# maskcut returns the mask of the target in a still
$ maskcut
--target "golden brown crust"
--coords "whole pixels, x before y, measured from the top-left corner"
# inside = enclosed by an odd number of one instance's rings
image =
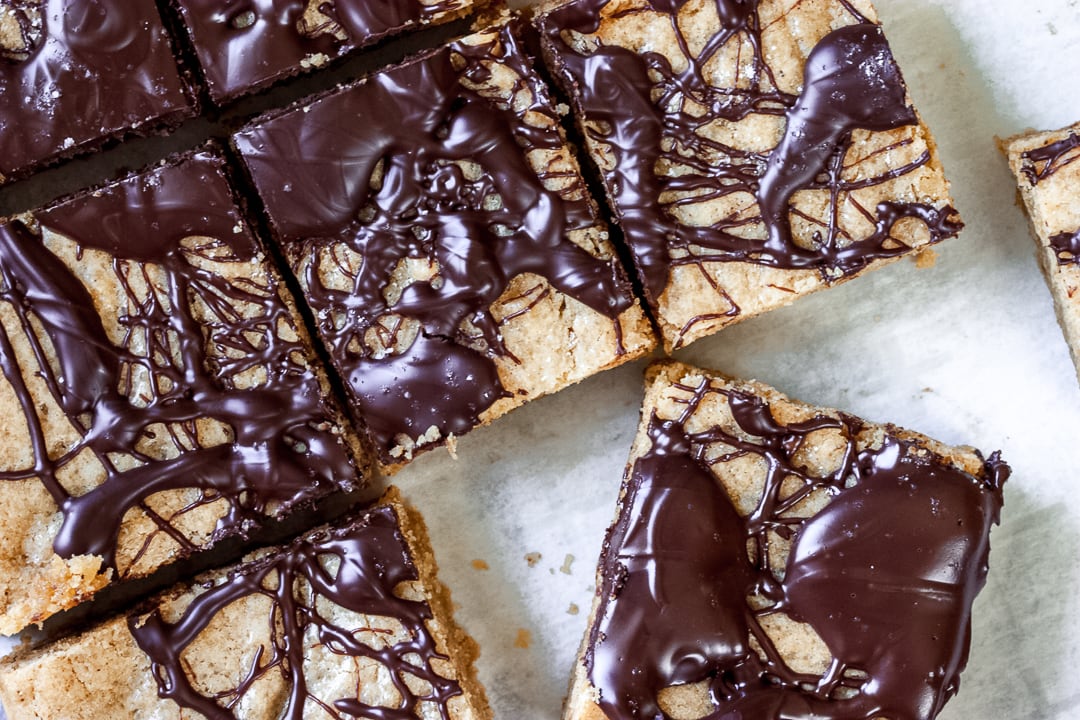
[[[1080,123],[1057,131],[1043,132],[1029,132],[999,141],[1000,148],[1006,155],[1011,169],[1015,176],[1032,235],[1037,247],[1036,256],[1053,298],[1056,315],[1065,336],[1080,381],[1080,264],[1060,264],[1057,253],[1050,245],[1050,238],[1060,233],[1072,233],[1080,228],[1080,162],[1072,162],[1034,185],[1023,170],[1028,164],[1022,154],[1067,139],[1071,134],[1080,133]],[[1080,148],[1072,153],[1080,157]]]

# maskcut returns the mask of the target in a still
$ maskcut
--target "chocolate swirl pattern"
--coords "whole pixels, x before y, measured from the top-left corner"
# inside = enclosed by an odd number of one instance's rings
[[[1080,159],[1080,135],[1074,132],[1063,139],[1040,148],[1024,152],[1020,155],[1023,161],[1022,172],[1030,184],[1034,186],[1067,166]]]
[[[848,278],[874,262],[907,253],[914,246],[954,236],[961,227],[951,206],[930,203],[911,189],[932,173],[931,155],[897,67],[880,28],[846,2],[837,2],[838,27],[796,39],[786,30],[787,15],[774,2],[722,0],[706,3],[604,0],[580,0],[541,16],[537,21],[549,54],[574,102],[591,151],[600,166],[617,219],[632,250],[647,297],[663,319],[664,292],[673,292],[675,268],[694,267],[715,294],[714,312],[687,318],[668,340],[673,347],[705,332],[737,319],[742,311],[717,273],[717,263],[743,263],[781,269],[816,271],[824,285]],[[788,44],[813,42],[807,58],[781,62]],[[645,33],[655,38],[646,47],[632,39]],[[793,69],[803,77],[801,85],[793,86]],[[924,228],[913,235],[911,221]]]
[[[22,40],[9,48],[6,43],[1,50],[7,62],[0,62],[0,178],[21,176],[35,166],[75,152],[82,146],[101,142],[117,133],[184,116],[190,112],[190,103],[173,57],[172,50],[154,2],[145,0],[43,0],[39,2],[7,0],[0,4],[0,32],[6,32],[12,22],[18,25]]]
[[[704,684],[713,709],[708,719],[751,718],[758,720],[817,720],[932,719],[955,692],[967,657],[971,604],[986,579],[989,529],[998,519],[1008,468],[995,453],[975,478],[914,440],[840,414],[818,414],[796,422],[778,422],[764,398],[704,377],[697,386],[675,382],[670,393],[682,413],[670,420],[653,413],[648,423],[649,448],[632,465],[618,517],[605,542],[597,611],[584,656],[589,678],[599,692],[599,704],[611,720],[668,720],[659,697],[671,686]],[[822,668],[792,667],[776,639],[778,623],[807,629],[832,659]],[[749,466],[756,480],[734,479]]]
[[[162,563],[248,529],[297,505],[355,485],[355,471],[308,361],[308,355],[263,254],[237,212],[218,157],[205,152],[0,226],[0,358],[7,387],[28,436],[29,459],[0,469],[0,480],[11,483],[40,482],[63,517],[52,547],[62,558],[95,555],[120,578],[145,574]]]
[[[242,566],[195,598],[175,621],[166,621],[159,611],[130,619],[129,626],[136,641],[151,659],[161,695],[212,720],[235,720],[248,692],[264,678],[279,675],[286,687],[277,717],[289,720],[318,716],[339,720],[370,718],[381,720],[414,720],[419,717],[450,719],[449,701],[463,692],[457,681],[442,676],[433,661],[444,659],[426,625],[433,612],[423,601],[403,598],[401,586],[419,580],[393,508],[380,506],[342,528],[318,531],[282,550]],[[261,597],[269,600],[266,644],[247,669],[238,668],[239,682],[233,687],[211,693],[197,687],[197,680],[182,655],[230,605]],[[317,678],[309,678],[305,657],[313,657],[318,646],[335,656],[353,658],[358,679],[350,696],[321,698],[316,690]],[[377,702],[365,697],[362,678],[373,673],[386,674],[397,695],[396,701]]]
[[[625,348],[621,328],[625,317],[643,323],[619,264],[610,253],[576,167],[570,163],[554,109],[508,28],[481,34],[238,134],[235,138],[311,306],[317,311],[320,333],[386,463],[405,459],[413,446],[468,432],[502,398],[519,403],[530,391],[519,387],[512,396],[503,384],[497,363],[523,364],[503,339],[507,325],[547,304],[577,302],[608,325],[594,338],[580,338],[582,347],[593,342],[613,363],[644,350],[640,338]]]

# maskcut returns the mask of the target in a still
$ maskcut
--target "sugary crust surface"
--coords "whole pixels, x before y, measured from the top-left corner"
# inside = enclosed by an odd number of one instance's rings
[[[1041,149],[1080,133],[1080,123],[1057,131],[1028,133],[1005,140],[1001,144],[1018,184],[1019,191],[1037,247],[1037,258],[1053,297],[1056,313],[1066,339],[1080,378],[1080,264],[1060,264],[1058,252],[1051,246],[1050,239],[1062,233],[1073,233],[1080,230],[1080,145],[1057,159],[1058,170],[1033,184],[1025,169],[1033,167],[1032,163],[1024,157],[1024,153]]]
[[[438,334],[424,323],[441,321],[431,309],[396,311],[397,302],[417,287],[438,289],[457,281],[442,268],[437,257],[453,259],[456,249],[441,255],[439,231],[413,230],[437,249],[411,250],[394,263],[375,300],[336,299],[362,283],[372,256],[383,263],[376,250],[366,257],[347,229],[331,242],[292,236],[281,227],[289,220],[278,204],[282,186],[292,193],[307,182],[303,172],[281,184],[259,172],[263,157],[278,158],[293,150],[266,149],[318,131],[289,126],[305,115],[316,119],[311,128],[328,124],[322,116],[339,117],[327,107],[370,96],[381,98],[370,85],[382,80],[380,75],[239,133],[234,140],[253,175],[286,256],[317,319],[339,373],[346,379],[355,374],[349,357],[390,358],[415,351],[412,344]],[[559,289],[537,270],[508,276],[501,294],[479,312],[495,326],[501,348],[493,348],[470,316],[460,322],[447,342],[489,355],[503,392],[474,418],[473,427],[484,425],[530,400],[566,387],[591,375],[648,354],[656,345],[651,324],[636,300],[613,319]],[[546,192],[586,210],[590,225],[570,228],[558,243],[575,246],[603,264],[615,264],[615,251],[584,183],[543,82],[530,70],[506,27],[497,27],[468,37],[437,53],[383,73],[389,78],[428,63],[437,67],[448,54],[458,77],[458,91],[482,98],[495,126],[511,128],[523,144],[530,133],[559,139],[558,147],[531,147],[516,158],[494,160],[512,167],[523,161]],[[433,424],[414,433],[398,433],[389,447],[380,448],[380,468],[392,474],[423,450],[454,441]],[[474,192],[467,184],[482,188],[504,172],[478,155],[433,162],[447,174],[460,173],[461,193]],[[468,273],[466,292],[482,292],[489,271],[495,284],[503,268],[486,269],[489,250],[468,250],[467,264],[449,271]],[[395,197],[374,199],[384,189],[382,173],[396,158],[379,163],[366,182],[369,206],[356,210],[360,216],[375,203],[403,204]],[[490,194],[481,207],[463,210],[490,214],[490,223],[514,222],[497,195]],[[370,420],[355,391],[354,408],[361,423]],[[451,307],[463,291],[451,286],[444,299]],[[528,214],[546,212],[541,196],[528,208]],[[467,240],[477,248],[488,242],[479,231]],[[445,212],[453,224],[461,206],[450,206]],[[565,252],[565,248],[536,247],[533,253]],[[352,313],[377,316],[353,323]],[[442,201],[420,197],[420,206]],[[408,128],[428,141],[426,130]],[[354,201],[336,196],[326,204]],[[554,217],[553,228],[567,222],[563,217]],[[477,63],[472,53],[490,53]],[[401,219],[390,216],[384,224],[392,226]],[[313,164],[323,162],[317,152]],[[530,188],[521,195],[534,196]]]
[[[636,462],[653,447],[647,430],[653,413],[659,420],[676,420],[684,416],[688,403],[694,402],[694,390],[704,384],[763,399],[776,422],[785,426],[823,416],[837,418],[844,416],[837,410],[811,406],[788,398],[771,387],[755,381],[742,381],[673,361],[658,361],[646,371],[646,388],[641,424],[630,453],[619,504],[625,503],[628,480]],[[799,623],[781,612],[766,617],[771,623],[765,629],[782,660],[795,671],[820,676],[826,673],[833,659],[826,645],[809,625]],[[941,462],[981,479],[986,476],[985,461],[974,448],[948,446],[918,433],[886,424],[862,423],[855,445],[858,450],[879,447],[886,435],[905,441],[939,458]],[[585,639],[574,664],[568,696],[563,715],[563,720],[609,720],[598,704],[598,690],[591,684],[585,662],[585,655],[601,604],[599,590],[591,611]],[[755,460],[713,464],[713,474],[740,515],[744,517],[760,505],[764,470]],[[672,719],[695,720],[713,711],[707,682],[670,687],[660,692],[660,706]],[[702,402],[685,426],[688,432],[702,432],[715,427],[738,428],[725,400]],[[808,466],[824,469],[840,465],[843,446],[824,435],[802,445],[799,456]],[[830,495],[816,492],[799,503],[791,517],[811,517],[829,505]],[[769,553],[771,567],[784,567],[793,541],[771,536]],[[596,579],[597,588],[603,588],[602,565]]]
[[[20,375],[17,385],[7,375],[0,383],[0,471],[10,476],[0,483],[0,633],[12,634],[87,599],[111,581],[142,577],[243,527],[222,530],[221,522],[236,509],[216,490],[200,486],[199,472],[191,471],[189,487],[165,487],[128,506],[120,489],[126,473],[156,466],[163,475],[174,471],[169,463],[220,450],[234,441],[238,429],[214,409],[172,422],[153,407],[183,401],[182,378],[210,377],[221,396],[231,392],[238,402],[258,397],[262,389],[292,387],[310,397],[311,424],[295,430],[323,442],[349,472],[316,490],[313,473],[310,492],[298,487],[293,496],[302,503],[357,483],[352,457],[364,465],[364,451],[329,394],[329,383],[317,365],[298,311],[276,271],[233,208],[225,215],[236,250],[234,254],[216,238],[194,235],[181,239],[169,260],[129,257],[84,244],[52,226],[49,213],[66,213],[62,205],[9,220],[4,232],[19,232],[46,251],[28,267],[58,262],[59,282],[69,282],[90,300],[92,317],[84,327],[102,332],[102,337],[74,337],[72,344],[57,348],[53,339],[78,334],[82,317],[67,331],[41,326],[39,305],[20,306],[14,297],[0,303],[0,323],[10,348],[2,353]],[[103,357],[116,357],[119,423],[146,413],[130,443],[102,452],[90,427],[101,406],[73,419],[63,405],[84,378],[63,378],[64,372],[78,371],[80,346],[101,342],[103,354],[86,356],[88,365]],[[54,547],[69,514],[58,505],[63,495],[81,499],[82,514],[96,514],[103,529],[114,512],[119,523],[115,542],[104,542],[116,564],[96,552],[61,556]],[[136,176],[68,201],[92,207],[150,177],[180,178],[183,172],[216,186],[223,209],[233,203],[217,160],[204,154],[158,171],[159,175]],[[162,307],[170,308],[178,292],[189,292],[190,308],[183,313],[171,307],[178,326],[160,328]],[[36,456],[35,446],[46,447],[59,485],[50,493],[47,472],[32,470],[51,465]],[[282,498],[263,507],[263,517],[285,513],[289,501]],[[271,343],[288,356],[260,361],[256,353]],[[104,499],[106,510],[91,510],[94,492]],[[280,386],[273,376],[286,371],[293,379]],[[36,407],[35,423],[27,421],[26,402]],[[185,374],[174,367],[185,362],[199,363]],[[197,337],[202,347],[195,349],[183,343]],[[193,333],[182,341],[177,327]],[[30,228],[38,237],[11,228]],[[113,361],[101,360],[103,374]],[[69,298],[56,297],[58,308]],[[258,420],[272,421],[272,411]]]
[[[159,696],[149,657],[137,646],[124,616],[106,622],[82,634],[5,660],[0,668],[0,697],[10,720],[98,720],[105,717],[155,718],[161,720],[203,717]],[[475,643],[453,622],[449,594],[436,578],[436,567],[421,518],[391,489],[378,506],[392,508],[420,579],[398,587],[397,595],[429,605],[434,615],[425,625],[434,637],[437,651],[449,659],[437,661],[439,674],[458,681],[464,692],[449,701],[450,720],[491,720],[483,689],[477,682],[473,665],[477,652]],[[251,595],[227,605],[183,655],[184,668],[200,690],[211,692],[233,687],[246,676],[258,652],[268,652],[270,602],[265,595]],[[317,634],[304,637],[304,674],[313,697],[355,697],[358,689],[365,704],[394,706],[398,697],[391,676],[375,662],[327,652]],[[273,720],[280,717],[288,701],[288,684],[283,673],[271,671],[254,684],[232,710],[240,720]],[[377,648],[384,643],[381,637],[400,640],[401,626],[393,617],[357,616],[342,608],[319,604],[319,612],[325,619],[359,628],[356,632]],[[155,607],[166,621],[175,621],[196,598],[228,578],[229,569],[205,575],[190,586],[178,587],[143,607],[144,613]],[[309,701],[304,718],[331,717]],[[423,720],[440,717],[437,708],[425,707],[417,717]],[[278,550],[266,550],[246,558],[248,563],[273,555]]]
[[[752,112],[735,121],[709,115],[702,103],[710,91],[687,90],[687,96],[661,89],[656,71],[650,69],[654,103],[663,102],[666,121],[677,127],[701,116],[693,147],[668,139],[653,169],[663,192],[653,200],[663,207],[670,232],[679,235],[678,227],[701,228],[735,222],[734,234],[758,240],[765,236],[755,195],[745,191],[721,192],[690,181],[677,188],[675,179],[706,177],[712,172],[727,173],[734,178],[761,173],[745,158],[766,157],[780,144],[787,123],[783,114]],[[842,162],[841,182],[850,184],[833,201],[828,188],[798,190],[790,202],[794,244],[809,249],[820,244],[813,236],[827,234],[834,209],[838,248],[874,233],[873,212],[880,202],[929,204],[941,210],[952,203],[934,141],[922,121],[885,132],[856,129]],[[672,266],[662,293],[651,299],[667,352],[738,321],[786,305],[806,294],[838,284],[900,257],[879,258],[853,273],[778,267],[753,262],[708,260],[710,249],[680,242],[670,248]],[[755,67],[755,48],[748,33],[738,32],[719,49],[709,44],[721,26],[716,10],[722,3],[693,0],[679,5],[676,17],[654,10],[650,0],[612,0],[602,8],[596,32],[561,31],[560,38],[577,53],[591,54],[597,46],[623,48],[650,58],[650,66],[662,57],[675,73],[685,73],[691,57],[708,50],[715,53],[702,65],[701,76],[717,94],[711,101],[722,103],[728,88],[753,88],[752,78],[763,73]],[[744,5],[759,9],[761,61],[772,71],[760,90],[799,96],[807,56],[830,31],[859,22],[840,0],[798,2],[766,0]],[[617,214],[636,211],[620,206],[618,185],[628,180],[617,174],[619,151],[604,138],[611,133],[606,120],[598,120],[581,108],[579,78],[563,74],[587,148],[603,175]],[[932,240],[925,224],[903,219],[891,232],[892,247],[922,248]],[[564,68],[565,50],[548,41],[544,49],[553,68]],[[537,14],[540,23],[549,22],[548,14],[576,3],[548,2]],[[878,20],[869,1],[849,2],[870,23]],[[632,127],[621,131],[628,137],[635,133]],[[624,167],[631,178],[638,168]],[[871,177],[882,181],[863,185]]]

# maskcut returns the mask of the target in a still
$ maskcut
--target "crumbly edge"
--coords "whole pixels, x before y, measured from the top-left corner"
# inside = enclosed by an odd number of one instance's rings
[[[841,414],[839,410],[814,406],[795,400],[760,382],[738,380],[714,371],[707,371],[672,360],[661,360],[650,365],[645,372],[645,395],[638,432],[632,445],[611,527],[618,521],[628,489],[628,483],[636,461],[650,449],[652,443],[648,436],[648,427],[652,413],[661,402],[665,391],[685,379],[685,384],[696,386],[702,377],[722,386],[759,397],[766,402],[777,419],[783,421],[790,415],[800,419],[808,414],[818,414],[835,417]],[[599,692],[590,682],[585,664],[585,656],[600,604],[600,593],[603,586],[602,566],[598,563],[595,582],[597,588],[584,637],[573,667],[568,695],[561,720],[609,720],[598,704]],[[860,435],[878,437],[885,433],[914,444],[934,454],[943,462],[979,478],[986,477],[983,457],[973,448],[965,446],[949,446],[919,433],[888,424],[866,422]]]
[[[427,602],[432,610],[435,627],[428,627],[435,633],[438,645],[447,649],[447,653],[455,667],[457,681],[461,687],[472,714],[472,720],[492,720],[494,716],[487,699],[486,693],[478,678],[475,663],[480,653],[480,647],[453,618],[453,604],[449,588],[438,580],[438,568],[426,524],[419,512],[405,501],[396,486],[390,486],[380,502],[393,507],[399,519],[401,532],[405,538]]]
[[[1064,335],[1080,382],[1080,297],[1076,296],[1080,288],[1080,265],[1060,265],[1056,254],[1049,244],[1050,236],[1075,228],[1060,227],[1054,214],[1062,202],[1061,198],[1049,204],[1043,201],[1046,186],[1042,183],[1033,186],[1022,172],[1023,162],[1022,153],[1043,147],[1066,138],[1073,132],[1080,133],[1080,123],[1060,130],[1044,132],[1028,132],[998,141],[999,148],[1005,155],[1017,182],[1020,203],[1026,214],[1031,235],[1036,245],[1036,258],[1051,294],[1056,317]],[[1080,165],[1075,164],[1068,169],[1079,168],[1063,176],[1054,176],[1042,182],[1050,183],[1057,179],[1072,180],[1073,195],[1080,191]],[[1076,213],[1080,214],[1080,199],[1072,201]]]
[[[907,257],[919,258],[921,253],[930,253],[933,246],[919,237],[904,238],[914,241],[907,252],[894,257],[874,260],[857,272],[828,281],[823,280],[819,271],[775,268],[747,262],[707,263],[706,267],[722,288],[736,296],[740,311],[734,315],[711,318],[687,329],[669,318],[663,309],[668,304],[669,292],[699,296],[713,293],[702,278],[695,287],[679,287],[673,271],[664,292],[658,297],[647,297],[649,309],[659,329],[665,353],[669,354],[701,338],[714,334],[726,327],[775,309],[784,307],[807,295],[836,286]],[[586,118],[581,106],[578,85],[558,71],[562,64],[559,54],[541,33],[543,58],[573,108],[574,123],[580,137],[584,138],[585,149],[593,170],[604,187],[607,204],[617,212],[609,179],[601,169],[597,154],[602,153],[590,137],[584,125]],[[937,208],[955,207],[934,138],[911,99],[909,90],[905,81],[908,103],[915,112],[917,123],[914,127],[915,138],[924,142],[929,153],[929,161],[918,170],[932,184],[940,186],[940,192],[935,192],[932,204]],[[528,13],[536,22],[575,0],[543,0]],[[726,309],[711,302],[698,304],[695,309],[701,316],[721,313]],[[872,21],[878,22],[876,11],[869,1],[855,3]],[[637,6],[635,0],[626,0],[623,4]]]
[[[139,650],[128,630],[128,617],[135,617],[152,607],[167,607],[177,602],[185,603],[194,586],[226,578],[230,567],[203,574],[189,585],[180,585],[158,596],[127,616],[117,616],[99,623],[81,633],[38,648],[23,647],[0,661],[0,701],[7,710],[9,720],[93,720],[106,709],[132,710],[134,702],[148,703],[169,718],[188,717],[175,703],[159,701],[149,658]],[[426,623],[439,651],[447,656],[463,692],[463,702],[451,702],[451,720],[493,720],[485,692],[476,675],[475,662],[480,650],[475,642],[454,621],[449,590],[437,580],[437,566],[422,516],[402,499],[399,490],[391,486],[375,506],[392,507],[417,574],[424,601],[430,606],[433,618]],[[282,550],[280,546],[253,552],[243,559],[247,563]],[[42,678],[36,665],[60,663],[49,677]]]

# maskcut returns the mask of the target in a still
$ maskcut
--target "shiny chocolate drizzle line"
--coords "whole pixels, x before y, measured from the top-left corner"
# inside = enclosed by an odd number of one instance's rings
[[[461,0],[444,0],[428,3],[410,0],[174,0],[183,15],[214,99],[219,102],[299,71],[302,60],[317,54],[334,57],[373,43],[409,25],[431,22],[461,6]]]
[[[1022,153],[1021,158],[1025,161],[1021,170],[1029,182],[1033,186],[1070,164],[1080,159],[1080,152],[1069,154],[1080,147],[1080,136],[1073,131],[1067,138],[1049,145]]]
[[[53,549],[62,557],[95,554],[123,575],[115,560],[118,535],[127,511],[140,509],[157,524],[132,564],[144,553],[156,532],[166,533],[186,553],[199,549],[179,528],[183,514],[223,499],[229,506],[211,540],[243,532],[270,515],[352,485],[356,473],[342,445],[331,430],[316,378],[296,357],[306,353],[301,343],[280,338],[279,327],[293,321],[272,284],[246,279],[232,281],[208,271],[201,262],[249,263],[262,254],[234,207],[218,158],[204,153],[36,213],[39,224],[77,242],[80,253],[93,248],[113,255],[112,268],[129,303],[117,319],[127,334],[122,347],[112,344],[83,282],[44,243],[41,231],[17,220],[0,226],[0,300],[21,328],[21,337],[11,335],[11,324],[0,328],[0,365],[23,410],[33,452],[32,466],[0,472],[0,481],[40,480],[64,515]],[[53,401],[81,438],[59,452],[46,432],[27,378],[40,374]],[[65,467],[89,453],[104,473],[104,482],[84,494],[73,495],[64,486]],[[146,501],[156,493],[194,488],[198,497],[169,518],[154,512]],[[227,426],[232,442],[202,447],[198,424],[210,420]],[[138,449],[141,441],[159,437],[166,432],[176,454],[169,458],[149,456]],[[261,367],[266,379],[241,388],[233,381],[242,374]],[[28,344],[34,365],[19,365],[14,343]],[[145,341],[146,351],[136,353],[130,344]],[[135,289],[155,283],[157,288],[143,295]],[[152,381],[135,385],[138,373]],[[196,320],[194,305],[204,308]]]
[[[365,717],[374,720],[416,720],[423,704],[437,706],[442,720],[450,720],[448,700],[463,693],[457,681],[443,677],[432,666],[432,660],[443,659],[425,622],[433,617],[430,608],[423,602],[403,599],[396,594],[397,585],[419,579],[392,508],[381,506],[344,528],[320,531],[276,553],[237,568],[224,580],[196,597],[175,623],[166,622],[156,610],[144,618],[132,617],[128,623],[137,644],[150,657],[160,694],[213,720],[235,720],[234,709],[260,679],[272,672],[280,673],[288,688],[287,706],[277,716],[284,720],[302,720],[318,707],[318,715],[340,720]],[[269,655],[260,650],[242,680],[233,688],[207,696],[194,687],[183,654],[222,610],[234,603],[261,594],[274,603],[269,618]],[[336,655],[374,660],[390,672],[389,680],[401,697],[397,707],[372,706],[355,697],[320,698],[309,688],[305,672],[305,649],[312,639]],[[326,602],[364,616],[395,619],[404,627],[409,639],[399,642],[380,640],[373,645],[358,636],[372,629],[343,626],[324,616]],[[429,690],[414,691],[406,680],[407,675],[431,686]],[[336,570],[327,569],[327,560],[336,562]]]
[[[608,534],[601,562],[600,602],[584,658],[602,710],[613,720],[668,720],[657,699],[662,688],[705,681],[715,708],[708,719],[801,720],[931,720],[956,690],[968,653],[971,604],[986,580],[989,526],[997,522],[1009,469],[996,453],[986,462],[984,479],[972,477],[909,442],[887,434],[880,448],[857,449],[855,438],[863,425],[856,418],[819,416],[791,425],[778,424],[766,403],[756,396],[712,386],[706,380],[700,387],[676,386],[687,393],[685,412],[678,420],[664,421],[653,415],[648,430],[653,447],[634,464],[618,519]],[[833,661],[823,676],[791,671],[762,627],[763,619],[776,612],[810,625],[831,651]],[[744,518],[739,515],[709,466],[746,458],[760,458],[766,475],[758,506]],[[846,443],[839,468],[818,478],[799,462],[798,453],[816,431],[839,433]],[[685,425],[710,394],[723,394],[740,433],[718,428],[688,433]],[[769,567],[770,533],[792,543],[785,568]],[[799,503],[821,490],[831,494],[831,503],[810,518],[799,517]],[[794,493],[780,490],[801,483]]]
[[[775,72],[763,58],[759,0],[715,0],[720,26],[695,57],[676,17],[685,0],[653,0],[648,7],[623,13],[654,11],[668,14],[687,66],[676,72],[664,55],[601,44],[584,55],[569,44],[564,33],[596,34],[607,0],[580,0],[541,16],[537,22],[589,136],[612,154],[615,167],[604,175],[616,217],[634,254],[648,299],[654,306],[667,285],[673,265],[714,262],[743,261],[781,268],[817,268],[826,280],[854,274],[876,259],[896,256],[910,249],[890,236],[892,229],[901,219],[914,218],[926,224],[932,243],[956,234],[961,227],[952,208],[938,208],[920,203],[882,202],[874,212],[858,205],[851,192],[898,178],[928,163],[929,154],[875,177],[846,181],[844,161],[855,130],[888,130],[917,124],[916,114],[906,103],[904,83],[881,30],[845,2],[841,3],[857,23],[831,32],[818,43],[806,61],[802,94],[796,97],[776,90]],[[700,131],[719,119],[735,122],[754,115],[787,116],[787,125],[781,141],[771,152],[752,152],[713,139]],[[683,226],[660,201],[671,192],[683,195],[670,205],[691,205],[745,192],[757,200],[760,215],[723,218],[708,227]],[[791,199],[798,190],[829,190],[830,200],[827,218],[800,217],[818,227],[810,249],[792,241]],[[711,86],[704,69],[729,42],[747,42],[753,53],[749,68],[729,87]],[[875,227],[867,237],[856,237],[838,223],[839,207],[846,199]],[[661,177],[655,170],[660,160],[689,170],[674,177]],[[764,228],[764,239],[752,238],[758,228]],[[904,140],[885,150],[911,144]]]
[[[184,110],[190,106],[171,49],[154,2],[141,0],[46,0],[36,3],[2,0],[0,12],[14,12],[29,40],[23,52],[9,53],[0,62],[0,175],[20,175],[37,163],[74,150],[79,146]]]
[[[1049,242],[1050,247],[1055,253],[1059,265],[1080,264],[1080,228],[1072,233],[1067,232],[1058,234],[1050,237]]]
[[[490,310],[516,275],[535,272],[559,291],[612,319],[621,338],[617,317],[632,304],[632,293],[616,259],[600,260],[567,239],[567,233],[598,223],[579,177],[533,171],[525,153],[563,148],[557,122],[543,128],[527,122],[527,115],[556,116],[542,83],[531,71],[512,31],[505,27],[477,46],[459,43],[413,63],[393,69],[305,108],[239,134],[235,139],[318,318],[319,331],[385,461],[401,434],[416,439],[434,425],[444,437],[469,431],[488,407],[505,394],[493,359],[500,356],[515,359],[502,341],[500,325]],[[345,292],[324,286],[315,257],[342,248],[363,257],[363,266],[349,277],[353,286]],[[385,295],[394,270],[406,259],[426,262],[439,270],[430,282],[412,282],[393,303]],[[491,64],[515,74],[514,97],[531,99],[510,109],[472,89],[492,79]],[[394,347],[410,322],[421,327],[406,348],[379,354],[370,347],[370,333],[378,334],[384,346]],[[526,313],[548,291],[539,284],[520,300]],[[565,181],[563,191],[547,190],[544,181]],[[481,169],[468,178],[461,161]]]

